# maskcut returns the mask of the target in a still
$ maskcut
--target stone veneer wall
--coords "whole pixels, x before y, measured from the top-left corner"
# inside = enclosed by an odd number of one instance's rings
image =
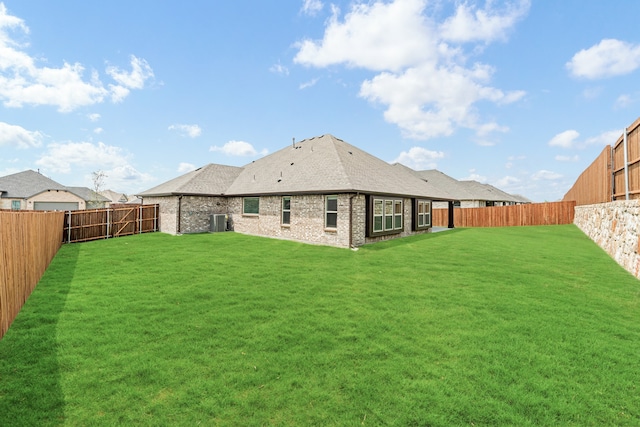
[[[609,254],[619,264],[635,276],[640,278],[640,257],[639,253],[640,237],[640,200],[620,201],[600,204],[576,206],[575,211],[574,223],[590,238]]]

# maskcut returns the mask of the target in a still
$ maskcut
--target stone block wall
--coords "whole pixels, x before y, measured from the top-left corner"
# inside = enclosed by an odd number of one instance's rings
[[[600,204],[576,206],[575,211],[574,223],[589,237],[603,249],[619,264],[640,279],[640,257],[639,253],[640,237],[640,201],[636,200],[620,201]]]

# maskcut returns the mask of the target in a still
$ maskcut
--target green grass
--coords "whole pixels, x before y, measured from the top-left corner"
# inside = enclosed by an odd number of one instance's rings
[[[640,283],[573,226],[456,230],[369,245],[355,251],[226,233],[180,236],[153,234],[63,246],[6,336],[0,342],[0,425],[7,425],[198,425],[439,426],[640,425]]]

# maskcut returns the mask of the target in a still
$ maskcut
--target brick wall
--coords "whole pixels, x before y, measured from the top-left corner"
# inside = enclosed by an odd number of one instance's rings
[[[415,232],[411,231],[412,212],[412,199],[404,198],[404,229],[403,233],[374,237],[366,237],[366,198],[363,194],[338,194],[338,216],[336,229],[325,229],[325,195],[303,195],[291,196],[291,213],[289,225],[283,225],[281,217],[282,196],[260,196],[259,215],[243,215],[243,197],[227,197],[182,196],[181,204],[180,233],[209,232],[210,216],[215,213],[227,214],[229,219],[229,228],[234,231],[246,234],[294,240],[309,243],[343,247],[357,247],[370,243],[429,232],[425,231]],[[144,204],[160,204],[159,231],[174,234],[178,234],[178,196],[168,196],[166,197],[144,197]],[[351,240],[349,234],[349,221],[352,221]]]
[[[589,237],[603,249],[619,264],[636,277],[640,278],[640,257],[639,253],[640,237],[640,201],[632,200],[580,206],[575,207],[574,223]]]
[[[229,212],[234,231],[249,234],[296,240],[311,243],[343,247],[349,247],[349,195],[342,194],[338,196],[338,217],[336,229],[325,229],[325,197],[321,195],[300,195],[291,197],[291,217],[289,226],[281,224],[281,212],[282,196],[260,196],[259,215],[242,215],[243,197],[229,197]]]

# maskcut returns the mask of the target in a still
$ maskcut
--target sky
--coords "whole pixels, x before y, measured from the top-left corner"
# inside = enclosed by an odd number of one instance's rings
[[[0,0],[0,176],[32,169],[64,185],[94,187],[94,173],[103,172],[103,188],[133,195],[209,163],[241,166],[307,138],[329,133],[389,163],[398,162],[418,170],[436,169],[458,180],[472,179],[539,202],[561,200],[584,169],[640,115],[640,33],[637,29],[640,2],[635,0],[465,0],[382,0],[360,1],[287,0],[182,1],[150,0],[95,2],[75,0]]]

